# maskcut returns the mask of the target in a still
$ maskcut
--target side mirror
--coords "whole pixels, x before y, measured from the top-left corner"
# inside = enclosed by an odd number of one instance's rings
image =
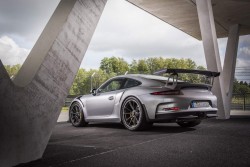
[[[95,88],[91,90],[91,93],[94,97],[96,95],[97,91]]]

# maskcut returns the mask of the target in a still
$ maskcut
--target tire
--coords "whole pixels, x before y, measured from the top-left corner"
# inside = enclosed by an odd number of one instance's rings
[[[176,123],[182,127],[193,127],[199,125],[201,122],[201,120],[197,120],[193,121],[188,121],[178,122]]]
[[[85,121],[84,118],[83,110],[80,104],[78,103],[80,102],[74,102],[70,107],[69,115],[69,119],[72,125],[76,127],[82,127],[87,125],[89,123]]]
[[[129,98],[125,99],[121,108],[121,117],[122,123],[125,127],[126,128],[131,131],[136,131],[148,129],[148,128],[153,125],[151,124],[146,121],[146,117],[145,112],[143,109],[142,105],[138,99],[134,97],[127,97]]]

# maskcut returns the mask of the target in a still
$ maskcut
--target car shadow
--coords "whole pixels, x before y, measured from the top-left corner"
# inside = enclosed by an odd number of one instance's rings
[[[120,129],[125,129],[125,128],[122,124],[118,123],[91,123],[86,127],[94,127],[105,128]]]
[[[96,127],[101,128],[114,129],[119,129],[133,133],[141,134],[145,134],[150,133],[148,134],[157,133],[179,133],[191,131],[195,131],[196,129],[196,127],[189,128],[185,128],[181,127],[178,125],[174,123],[164,123],[158,124],[160,123],[155,123],[153,126],[148,129],[141,131],[130,131],[125,128],[122,124],[116,123],[92,123],[87,126],[88,127]]]
[[[180,127],[179,125],[172,123],[168,123],[170,124],[154,124],[151,128],[147,130],[147,132],[156,133],[179,133],[191,131],[195,131],[196,129],[195,127],[189,128]]]

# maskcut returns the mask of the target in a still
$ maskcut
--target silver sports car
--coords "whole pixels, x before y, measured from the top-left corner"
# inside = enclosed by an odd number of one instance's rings
[[[200,124],[202,119],[216,116],[217,110],[217,100],[216,96],[212,94],[211,90],[214,78],[220,75],[220,73],[216,72],[197,70],[175,69],[165,69],[156,72],[152,75],[132,74],[117,76],[108,80],[97,89],[93,89],[90,94],[77,97],[72,102],[69,109],[69,118],[72,125],[77,127],[81,126],[85,126],[90,122],[116,122],[121,123],[128,129],[132,131],[146,129],[156,122],[175,122],[183,127],[192,127]],[[186,74],[196,74],[200,76],[191,79],[200,81],[204,81],[204,83],[193,83],[184,81]],[[160,76],[168,74],[168,77]]]

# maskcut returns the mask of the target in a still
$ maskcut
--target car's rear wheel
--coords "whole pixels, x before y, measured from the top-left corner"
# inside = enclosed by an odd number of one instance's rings
[[[128,130],[135,131],[140,130],[144,130],[150,127],[151,123],[150,125],[146,120],[146,116],[142,106],[140,102],[137,98],[133,97],[128,97],[123,103],[121,110],[121,117],[122,123]]]
[[[197,120],[193,121],[184,121],[178,122],[176,123],[182,127],[193,127],[199,125],[201,122],[201,120]]]
[[[86,126],[88,124],[84,119],[83,111],[81,105],[80,106],[79,102],[74,102],[70,107],[69,116],[70,122],[71,122],[73,126],[78,127]]]

